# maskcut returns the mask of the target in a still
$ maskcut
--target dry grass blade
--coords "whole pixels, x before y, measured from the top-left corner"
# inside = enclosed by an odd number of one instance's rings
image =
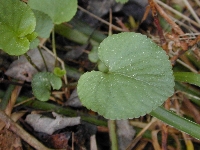
[[[167,5],[159,0],[155,0],[155,2],[156,2],[160,5],[166,9],[179,16],[186,20],[197,27],[200,27],[200,24],[199,24],[193,20],[179,12],[171,7]]]

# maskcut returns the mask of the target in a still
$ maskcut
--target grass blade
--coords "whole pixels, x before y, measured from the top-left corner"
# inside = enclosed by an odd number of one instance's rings
[[[149,114],[155,117],[169,125],[192,136],[195,138],[200,139],[200,132],[197,131],[200,131],[200,125],[193,122],[185,118],[179,116],[172,112],[167,110],[162,107],[159,107],[157,108]]]

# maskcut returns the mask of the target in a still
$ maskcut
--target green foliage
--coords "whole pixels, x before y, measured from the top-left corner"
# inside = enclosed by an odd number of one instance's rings
[[[200,75],[195,73],[189,72],[174,72],[174,76],[176,81],[186,82],[192,84],[197,85],[195,86],[200,86]]]
[[[200,133],[196,131],[199,131],[200,129],[200,125],[191,121],[187,119],[177,115],[173,112],[169,111],[162,107],[159,107],[157,108],[149,114],[168,124],[173,127],[190,135],[198,139],[200,139]]]
[[[31,32],[33,33],[29,34],[26,36],[29,41],[30,42],[31,42],[36,38],[38,34],[35,32]]]
[[[124,3],[128,2],[128,0],[116,0],[116,2]]]
[[[55,75],[59,77],[61,77],[65,75],[66,73],[66,71],[64,70],[59,69],[61,68],[55,67],[53,72],[54,72]]]
[[[101,43],[98,50],[100,59],[109,70],[102,71],[94,71],[86,73],[80,77],[77,88],[79,97],[84,106],[97,112],[106,118],[113,119],[124,119],[138,117],[150,112],[159,106],[169,97],[174,93],[174,80],[170,63],[167,56],[163,50],[145,36],[137,33],[122,33],[110,36]]]
[[[59,24],[63,22],[66,22],[72,19],[72,18],[75,14],[77,10],[77,0],[59,0],[59,2],[56,0],[29,0],[28,3],[29,6],[33,9],[43,12],[48,15],[49,15],[51,19],[52,19],[55,24]]]
[[[50,33],[53,28],[53,23],[50,17],[46,14],[40,11],[34,10],[33,11],[36,18],[36,25],[35,32],[37,32],[39,37],[46,38],[48,38],[50,35]]]
[[[0,40],[0,48],[10,55],[19,55],[23,54],[27,52],[29,48],[30,42],[29,40],[33,40],[33,39],[35,35],[33,32],[35,28],[36,24],[36,20],[33,13],[29,7],[24,3],[18,0],[4,0],[0,1]]]
[[[98,112],[106,118],[113,119],[122,119],[138,117],[148,113],[166,123],[199,139],[200,137],[199,131],[199,125],[192,122],[160,107],[159,107],[167,98],[173,94],[174,80],[172,73],[171,66],[167,56],[163,50],[143,35],[134,33],[122,33],[117,35],[113,35],[105,39],[100,45],[98,50],[99,54],[98,56],[96,46],[89,55],[89,59],[93,62],[98,64],[99,71],[94,71],[86,73],[81,77],[78,83],[78,94],[83,104],[88,108]],[[26,53],[30,47],[34,48],[39,45],[39,40],[34,38],[39,37],[48,38],[53,27],[53,23],[58,24],[71,20],[75,14],[77,9],[77,0],[47,0],[40,1],[38,0],[29,0],[28,5],[18,0],[1,0],[0,5],[0,48],[11,55],[20,55]],[[59,68],[55,68],[54,73],[44,72],[36,74],[33,78],[32,83],[33,92],[36,98],[42,101],[47,101],[51,93],[51,87],[58,90],[62,85],[61,77],[67,73]],[[88,43],[88,38],[93,33],[93,29],[90,29],[86,26],[80,26],[80,23],[72,21],[73,28],[62,25],[57,25],[55,31],[74,41],[84,44]],[[189,72],[174,72],[175,81],[186,82],[200,87],[200,75]],[[95,33],[90,40],[93,46],[98,44],[105,37]],[[116,0],[116,2],[124,3],[128,2],[128,0]],[[29,6],[33,9],[32,11]]]
[[[50,96],[51,87],[52,85],[52,88],[57,90],[61,88],[62,84],[62,82],[60,78],[52,73],[48,72],[41,72],[34,75],[34,76],[32,80],[32,83],[31,83],[34,96],[39,100],[43,101],[47,101],[48,100]]]

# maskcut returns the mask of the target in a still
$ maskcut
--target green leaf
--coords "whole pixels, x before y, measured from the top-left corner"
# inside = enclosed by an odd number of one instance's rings
[[[33,49],[37,48],[38,44],[39,46],[40,40],[37,38],[35,39],[32,41],[31,41],[29,49]]]
[[[81,76],[77,88],[79,97],[83,105],[90,109],[97,112],[106,118],[113,119],[124,119],[138,117],[150,112],[159,106],[169,97],[174,93],[174,79],[170,62],[165,52],[149,39],[145,36],[138,33],[127,33],[129,32],[113,35],[108,37],[99,45],[99,58],[108,68],[108,72],[104,72],[96,71],[88,72]]]
[[[46,38],[48,38],[50,35],[51,31],[53,28],[53,23],[50,17],[46,14],[40,11],[34,10],[33,11],[36,18],[36,25],[35,32],[37,32],[39,37]]]
[[[50,96],[51,87],[52,85],[52,88],[57,90],[61,88],[62,84],[62,82],[60,78],[52,73],[48,72],[42,72],[35,74],[32,80],[32,88],[34,96],[39,100],[43,101],[47,101],[48,100]]]
[[[18,0],[3,0],[0,3],[0,48],[10,55],[21,55],[27,52],[29,48],[30,43],[28,38],[31,37],[28,35],[34,35],[32,34],[35,28],[36,22],[34,15],[30,8],[24,3]]]
[[[72,19],[72,18],[75,14],[77,10],[77,0],[58,0],[60,1],[54,0],[29,0],[28,3],[29,6],[33,9],[43,12],[48,15],[49,15],[51,19],[52,19],[55,24],[59,24],[63,22],[66,22]]]
[[[34,39],[35,41],[35,37],[36,38],[38,34],[35,32],[31,32],[33,33],[29,34],[26,36],[29,41],[32,42]]]
[[[101,61],[99,59],[98,64],[98,70],[102,72],[107,73],[109,70],[107,66]]]
[[[174,72],[174,76],[176,81],[186,82],[192,84],[193,84],[200,87],[200,75],[195,73],[189,72]]]
[[[55,75],[59,77],[61,77],[66,74],[66,70],[61,70],[60,68],[56,67],[55,67],[53,72],[54,72]]]
[[[125,3],[129,1],[127,0],[116,0],[116,2],[119,2],[124,4]]]
[[[168,111],[162,107],[159,107],[157,108],[149,114],[151,115],[166,123],[171,126],[192,136],[198,139],[200,139],[200,132],[196,132],[200,130],[200,125],[193,122],[185,118],[181,117],[170,111]]]

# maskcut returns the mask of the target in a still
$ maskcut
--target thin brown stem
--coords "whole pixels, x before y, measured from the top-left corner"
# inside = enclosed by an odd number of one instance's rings
[[[91,13],[83,8],[82,7],[78,6],[79,9],[85,13],[86,13],[92,17],[96,19],[109,26],[110,24],[110,23],[95,15]],[[112,28],[119,31],[123,31],[124,30],[120,28],[112,24],[111,23]]]

